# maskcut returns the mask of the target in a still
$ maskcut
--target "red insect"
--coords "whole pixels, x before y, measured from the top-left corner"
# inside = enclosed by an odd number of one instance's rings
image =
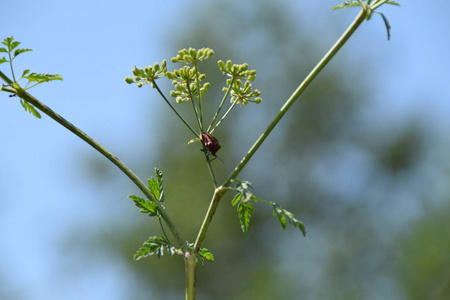
[[[218,152],[221,147],[216,137],[209,133],[202,133],[201,136],[201,140],[203,144],[206,148],[208,150],[201,150],[203,151],[207,151],[207,158],[209,159],[208,155],[209,155],[210,152],[216,159],[217,157],[216,153]]]

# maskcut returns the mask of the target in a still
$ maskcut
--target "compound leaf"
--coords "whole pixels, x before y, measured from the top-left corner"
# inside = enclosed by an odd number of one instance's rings
[[[35,109],[35,107],[23,99],[20,99],[20,102],[23,108],[37,118],[40,119],[41,117],[40,113]]]
[[[153,178],[148,179],[148,186],[151,192],[159,202],[164,202],[165,197],[164,193],[163,182],[163,175],[161,171],[157,168],[155,168],[155,172],[156,178],[151,177]]]
[[[148,238],[138,250],[135,254],[133,258],[136,260],[150,256],[156,255],[159,258],[163,256],[166,251],[169,255],[180,254],[180,251],[174,247],[170,245],[168,241],[162,237],[154,236]]]
[[[389,4],[397,6],[402,6],[400,4],[394,1],[388,1],[384,4]]]
[[[276,203],[272,203],[273,213],[274,216],[277,217],[281,224],[283,228],[283,230],[286,229],[287,220],[292,226],[299,228],[304,236],[306,235],[306,230],[302,222],[294,218],[294,214],[281,207],[280,205]]]
[[[336,10],[338,9],[352,7],[357,6],[361,6],[361,3],[358,1],[346,1],[332,8],[332,10]]]
[[[207,249],[205,248],[201,248],[198,253],[200,258],[203,264],[206,260],[206,262],[214,262],[214,257],[212,253]]]
[[[41,73],[37,73],[33,72],[28,75],[23,77],[29,81],[29,83],[34,82],[38,83],[39,84],[45,82],[46,82],[57,80],[61,80],[62,82],[63,78],[60,75],[56,74]]]
[[[130,195],[129,198],[131,198],[134,202],[137,207],[141,208],[140,212],[149,214],[149,216],[156,216],[158,213],[157,209],[157,205],[155,203],[138,196],[134,195]]]
[[[238,206],[237,210],[238,210],[239,217],[241,228],[243,232],[247,232],[249,228],[250,219],[253,211],[254,210],[253,206],[251,202],[245,202],[241,201]]]
[[[23,48],[18,48],[20,49],[16,49],[13,54],[12,58],[14,58],[18,56],[19,54],[30,51],[34,51],[31,49],[27,48],[21,49]]]

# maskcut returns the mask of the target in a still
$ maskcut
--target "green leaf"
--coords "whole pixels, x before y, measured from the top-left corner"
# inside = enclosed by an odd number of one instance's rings
[[[238,206],[237,210],[238,210],[241,227],[241,228],[243,232],[247,232],[249,228],[250,218],[254,209],[252,203],[250,202],[245,202],[241,201]]]
[[[1,47],[0,50],[0,52],[8,53],[8,50],[5,48]]]
[[[20,102],[23,108],[37,118],[40,119],[41,117],[40,113],[35,109],[35,107],[23,99],[20,99]]]
[[[278,204],[274,203],[272,204],[274,216],[278,218],[282,226],[283,230],[287,229],[286,228],[286,218],[284,214],[284,210],[280,207],[279,206]]]
[[[9,61],[4,57],[3,57],[1,58],[0,59],[0,64],[7,62]]]
[[[27,69],[23,71],[22,76],[23,77],[29,73],[30,71],[31,70]]]
[[[386,27],[387,33],[387,37],[389,41],[391,36],[390,31],[391,27],[388,21],[388,20],[384,14],[379,12],[374,12],[378,14],[382,17],[382,18]]]
[[[242,194],[239,193],[235,195],[232,201],[232,206],[234,206],[239,203],[239,202],[241,198]]]
[[[163,175],[161,171],[157,168],[155,168],[155,172],[156,178],[151,177],[153,178],[148,179],[148,186],[151,192],[159,202],[164,202],[165,197],[164,193],[163,184]]]
[[[134,202],[137,207],[141,208],[140,212],[149,214],[149,216],[156,216],[158,215],[157,206],[155,203],[138,196],[134,195],[130,195],[129,198],[131,198]]]
[[[25,78],[30,82],[28,83],[35,82],[39,84],[45,82],[47,82],[57,80],[61,80],[62,82],[63,78],[60,75],[56,74],[40,73],[36,73],[34,72],[22,78]]]
[[[209,250],[205,248],[201,248],[198,253],[200,258],[203,264],[206,260],[206,262],[214,262],[214,257],[212,253],[208,251]]]
[[[136,260],[150,256],[156,255],[159,258],[163,256],[165,252],[171,255],[178,254],[182,254],[181,250],[177,249],[169,244],[169,242],[163,237],[154,236],[150,238],[144,242],[142,246],[135,254],[133,258]]]
[[[400,4],[394,1],[388,1],[384,4],[389,4],[397,6],[402,6]]]
[[[235,188],[238,193],[241,194],[242,202],[248,202],[251,198],[253,195],[252,190],[252,186],[251,182],[247,181],[242,181],[238,179],[235,179],[234,182],[236,182],[236,186]]]
[[[358,6],[362,6],[360,2],[358,1],[346,1],[332,8],[332,10],[335,10],[343,8],[353,7]]]
[[[283,208],[278,204],[274,203],[272,203],[273,212],[274,216],[278,218],[283,228],[283,231],[286,227],[287,221],[292,225],[295,227],[299,228],[304,236],[306,235],[306,230],[302,222],[294,218],[294,214],[288,211]]]
[[[6,46],[7,46],[8,50],[8,52],[10,52],[16,48],[21,42],[17,41],[14,41],[14,37],[12,36],[4,39],[1,43]]]
[[[18,56],[19,54],[30,51],[34,51],[33,50],[28,48],[22,49],[18,48],[20,49],[17,49],[15,50],[13,55],[12,58],[14,58]]]

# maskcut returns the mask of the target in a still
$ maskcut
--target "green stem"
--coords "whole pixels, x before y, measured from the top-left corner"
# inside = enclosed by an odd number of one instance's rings
[[[199,113],[195,104],[195,100],[193,95],[191,91],[189,82],[186,82],[187,87],[190,99],[191,99],[191,103],[196,117],[200,132],[204,132],[202,130],[202,123],[199,116]]]
[[[345,32],[319,62],[315,67],[298,87],[285,103],[266,129],[258,139],[224,183],[223,186],[228,187],[232,179],[236,178],[264,141],[292,105],[309,85],[317,76],[320,72],[342,47],[366,18],[367,14],[365,10],[361,10],[359,14]]]
[[[189,252],[185,252],[185,261],[186,283],[186,300],[195,300],[196,288],[196,273],[198,261],[196,254],[193,254]]]
[[[285,103],[266,129],[254,144],[238,165],[222,185],[216,188],[215,192],[201,227],[194,245],[194,250],[195,254],[199,250],[206,235],[210,222],[211,222],[222,196],[227,192],[232,180],[235,179],[245,166],[273,129],[300,95],[341,48],[365,19],[367,15],[366,10],[361,10],[359,14],[345,32],[304,80]]]
[[[171,104],[161,91],[156,83],[157,82],[153,82],[154,86],[157,90],[158,92],[169,106],[178,117],[186,126],[194,135],[196,137],[200,136],[199,135],[185,120],[176,110]]]
[[[230,93],[231,92],[231,88],[235,80],[235,76],[230,79],[230,84],[229,84],[226,92],[219,105],[218,109],[213,118],[207,130],[209,133],[216,120],[223,106],[226,99]],[[215,127],[217,127],[216,125]]]
[[[203,121],[202,102],[202,98],[200,88],[200,82],[198,68],[198,64],[196,63],[194,64],[196,76],[196,83],[198,95],[198,107],[199,113],[200,131],[203,132]]]
[[[207,162],[208,168],[210,172],[210,174],[212,178],[214,186],[214,188],[217,188],[217,182],[215,174],[211,164],[211,160],[210,160],[208,155],[206,156],[207,158]]]
[[[14,82],[16,82],[16,80],[13,68],[12,61],[13,60],[11,56],[11,52],[9,51],[8,50],[9,59],[9,63],[12,77]]]
[[[216,188],[213,197],[211,201],[204,219],[194,244],[194,249],[193,254],[197,254],[206,236],[207,231],[211,222],[215,212],[223,195],[226,193],[227,189],[220,187]]]
[[[43,112],[87,143],[103,155],[121,170],[124,174],[128,176],[143,193],[147,198],[155,203],[160,214],[166,223],[171,232],[175,238],[179,247],[184,251],[187,251],[187,246],[184,239],[181,236],[170,217],[157,199],[153,195],[144,183],[122,162],[108,150],[70,122],[65,119],[41,102],[21,88],[17,83],[13,83],[13,89],[3,88],[1,89],[7,91],[11,90],[21,98],[28,102]],[[4,74],[0,71],[0,76],[4,79]],[[10,79],[5,82],[11,83]]]
[[[2,72],[0,70],[0,76],[4,82],[5,81],[9,86],[13,86],[12,85],[14,82],[7,76]],[[4,90],[3,88],[3,84],[2,86],[2,90]],[[10,92],[9,90],[8,92]]]
[[[371,6],[371,9],[374,10],[382,5],[388,1],[389,0],[381,0],[381,1],[373,3]]]
[[[216,128],[220,125],[227,116],[235,106],[237,104],[237,100],[235,101],[234,101],[232,105],[231,105],[227,111],[223,116],[219,122],[215,125],[213,129],[211,129],[210,133],[212,134]]]

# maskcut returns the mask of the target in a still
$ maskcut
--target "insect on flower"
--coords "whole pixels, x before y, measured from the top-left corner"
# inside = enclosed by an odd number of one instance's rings
[[[216,153],[218,152],[221,147],[216,137],[209,133],[202,133],[201,136],[201,140],[206,150],[202,150],[202,151],[206,151],[207,158],[209,159],[209,153],[213,155],[216,159],[217,157]]]

